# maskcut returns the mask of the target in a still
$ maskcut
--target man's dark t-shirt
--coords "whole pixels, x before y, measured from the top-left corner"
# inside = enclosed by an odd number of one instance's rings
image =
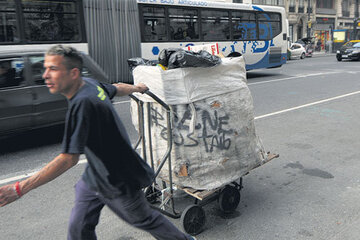
[[[88,160],[88,164],[83,175],[83,179],[88,185],[92,189],[100,193],[108,198],[114,198],[124,193],[134,190],[138,190],[151,184],[154,174],[152,170],[133,149],[126,131],[113,106],[110,99],[114,97],[116,93],[116,87],[110,84],[100,83],[92,79],[84,78],[85,83],[73,97],[69,101],[69,108],[67,114],[62,149],[62,153],[85,154]]]

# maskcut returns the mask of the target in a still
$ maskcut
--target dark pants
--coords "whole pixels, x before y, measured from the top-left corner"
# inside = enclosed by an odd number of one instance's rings
[[[95,231],[95,228],[98,223],[102,208],[106,205],[118,216],[125,221],[133,226],[148,232],[157,239],[166,240],[186,240],[190,237],[178,230],[174,225],[159,212],[151,208],[146,200],[142,191],[140,190],[135,193],[130,195],[126,194],[114,199],[109,199],[105,198],[100,194],[89,189],[84,181],[80,180],[75,187],[76,198],[74,207],[71,214],[68,232],[68,240],[92,240],[97,239]]]

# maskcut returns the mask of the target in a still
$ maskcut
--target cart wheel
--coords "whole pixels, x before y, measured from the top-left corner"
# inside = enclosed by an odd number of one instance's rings
[[[227,185],[221,192],[219,198],[219,205],[221,210],[225,213],[232,213],[237,207],[240,201],[240,192],[237,188],[233,186]]]
[[[153,189],[153,187],[149,187],[145,192],[145,196],[147,200],[150,204],[153,204],[157,202],[158,200],[158,196],[160,192],[156,189]]]
[[[181,219],[181,223],[184,231],[189,234],[192,235],[196,235],[198,234],[202,231],[205,224],[205,212],[201,206],[197,205],[190,205],[182,212]]]

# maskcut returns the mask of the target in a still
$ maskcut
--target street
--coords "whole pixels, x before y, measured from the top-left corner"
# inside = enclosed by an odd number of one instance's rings
[[[248,84],[254,99],[255,120],[256,130],[261,139],[266,150],[280,154],[280,157],[252,171],[244,177],[240,203],[236,211],[229,215],[222,214],[216,201],[204,207],[207,219],[205,230],[196,238],[200,240],[226,239],[231,240],[249,240],[358,240],[360,235],[360,164],[358,155],[360,127],[359,121],[360,111],[358,104],[360,100],[360,63],[356,61],[337,61],[334,55],[329,55],[290,61],[280,68],[255,70],[248,73]],[[52,182],[29,193],[19,200],[0,209],[0,239],[8,240],[29,239],[66,239],[67,225],[74,198],[74,185],[80,177],[85,165],[85,156],[81,156],[82,161],[75,167]],[[62,127],[55,127],[48,129],[38,130],[0,141],[0,186],[20,179],[38,170],[58,154],[61,148]],[[153,239],[146,233],[130,227],[112,213],[109,209],[104,208],[97,230],[98,239],[111,240],[122,240]],[[129,97],[116,98],[115,106],[129,132],[132,142],[136,141],[136,132],[131,122],[129,110]],[[179,228],[180,224],[179,219],[171,219]]]

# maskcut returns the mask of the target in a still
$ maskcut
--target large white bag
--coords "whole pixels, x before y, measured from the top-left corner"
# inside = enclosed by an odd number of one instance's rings
[[[179,186],[210,190],[220,187],[238,179],[252,169],[260,165],[265,161],[266,155],[260,141],[255,132],[252,97],[246,83],[245,63],[242,57],[236,58],[224,58],[221,64],[210,68],[184,68],[167,70],[154,66],[139,66],[134,69],[133,74],[135,84],[142,82],[146,84],[152,92],[170,106],[172,115],[171,120],[173,132],[173,146],[170,154],[172,166],[171,172],[173,176],[173,182]],[[146,102],[151,102],[151,131],[155,163],[156,167],[167,150],[166,121],[166,110],[156,103],[146,95],[136,94],[139,99]],[[136,104],[132,103],[132,117],[134,125],[138,125],[138,118]],[[164,164],[160,176],[166,181],[169,177],[168,164]],[[149,148],[147,150],[149,156]]]

